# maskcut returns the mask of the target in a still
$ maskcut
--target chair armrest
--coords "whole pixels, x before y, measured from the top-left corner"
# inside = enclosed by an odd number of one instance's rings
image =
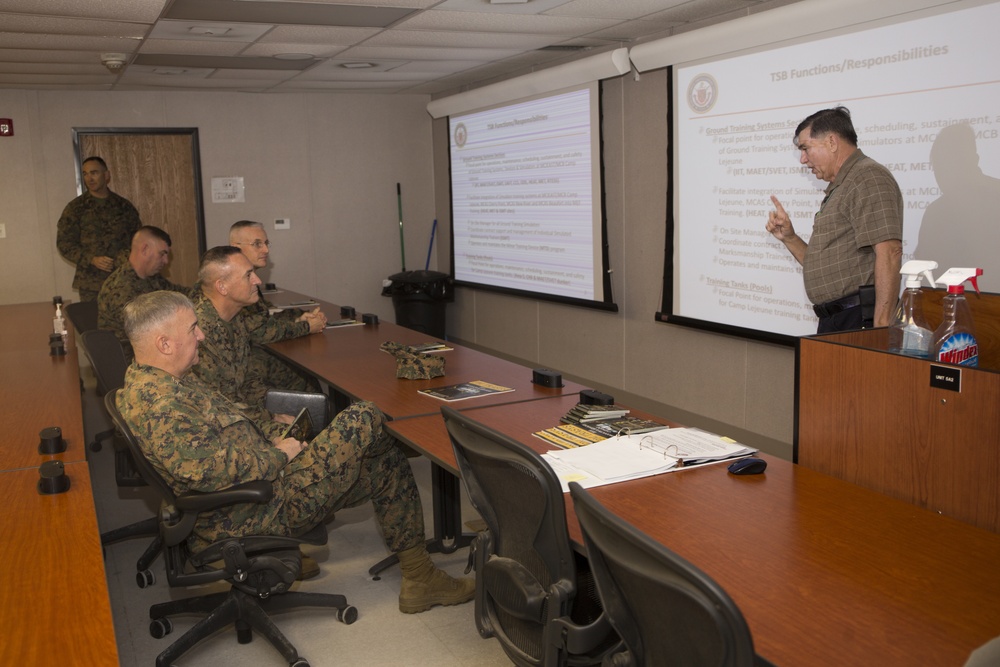
[[[269,501],[273,496],[273,487],[272,482],[265,480],[257,480],[225,489],[211,492],[187,492],[177,497],[174,504],[177,509],[183,512],[200,512],[212,510],[241,503],[263,503]]]
[[[495,604],[508,613],[520,619],[536,623],[544,623],[543,613],[547,601],[550,605],[558,603],[550,599],[545,590],[530,571],[519,562],[512,559],[493,555],[488,559],[481,573],[477,573],[477,577],[483,577],[483,585]]]

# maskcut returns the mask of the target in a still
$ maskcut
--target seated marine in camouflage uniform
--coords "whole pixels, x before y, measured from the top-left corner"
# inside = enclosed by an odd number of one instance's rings
[[[258,286],[259,298],[257,302],[243,308],[238,317],[244,318],[250,331],[266,326],[277,326],[282,331],[275,340],[284,340],[314,333],[307,322],[302,318],[302,311],[298,309],[286,309],[271,314],[272,304],[267,301]],[[315,391],[317,387],[309,383],[287,363],[254,344],[251,354],[251,367],[253,372],[264,379],[268,386],[300,390]],[[262,223],[248,220],[241,220],[230,226],[229,243],[241,250],[257,271],[267,267],[271,244]],[[312,312],[314,316],[326,317],[317,307]]]
[[[285,425],[272,421],[254,422],[240,405],[210,388],[189,371],[199,363],[199,344],[204,338],[191,302],[181,293],[161,291],[140,296],[125,307],[125,327],[136,356],[127,372],[124,388],[118,392],[117,405],[148,459],[177,493],[218,490],[254,480],[270,480],[275,496],[266,504],[243,504],[201,514],[190,543],[195,552],[222,538],[254,534],[295,535],[308,531],[333,511],[371,501],[387,548],[398,555],[403,577],[398,607],[405,613],[416,613],[437,605],[459,604],[472,598],[475,584],[470,578],[455,579],[435,567],[426,551],[422,507],[410,466],[395,440],[382,431],[383,415],[372,403],[358,403],[340,413],[331,424],[309,443],[281,437]]]
[[[114,270],[102,286],[98,298],[98,328],[112,330],[121,342],[127,358],[131,359],[132,353],[122,320],[122,311],[125,305],[141,294],[162,290],[190,293],[191,288],[175,284],[160,274],[169,262],[171,240],[170,235],[156,226],[142,226],[133,236],[128,262]]]
[[[207,384],[231,399],[249,406],[250,416],[259,421],[271,417],[264,408],[264,396],[268,388],[297,389],[297,386],[270,385],[267,378],[251,362],[253,345],[280,340],[283,329],[279,321],[270,318],[260,326],[251,329],[248,321],[239,315],[243,309],[256,303],[259,298],[258,286],[260,282],[250,262],[235,246],[218,246],[207,251],[203,257],[198,275],[201,290],[193,297],[199,325],[205,337],[201,347],[201,361],[193,371]],[[308,312],[302,314],[301,320],[308,323],[310,331],[322,331],[326,323],[325,317]]]

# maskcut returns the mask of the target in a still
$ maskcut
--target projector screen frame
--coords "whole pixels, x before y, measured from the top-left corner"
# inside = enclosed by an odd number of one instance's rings
[[[485,107],[484,109],[498,108],[520,102],[556,95],[584,88],[592,83],[596,94],[596,107],[597,113],[596,126],[592,129],[597,131],[597,187],[594,195],[600,197],[598,232],[601,238],[594,243],[600,243],[598,256],[601,266],[594,266],[598,273],[604,297],[601,301],[475,282],[456,278],[454,201],[451,146],[451,131],[452,113],[447,116],[448,128],[448,165],[449,225],[452,242],[449,249],[450,263],[450,276],[455,286],[512,296],[612,312],[619,312],[619,307],[614,298],[608,234],[608,224],[604,151],[604,92],[602,79],[583,85],[579,84]],[[463,115],[468,112],[464,111],[453,115]]]

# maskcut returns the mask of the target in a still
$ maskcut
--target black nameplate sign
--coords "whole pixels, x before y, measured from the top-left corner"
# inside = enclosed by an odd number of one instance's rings
[[[936,388],[959,392],[961,391],[961,376],[962,372],[961,368],[950,366],[941,366],[932,364],[930,367],[930,386]]]

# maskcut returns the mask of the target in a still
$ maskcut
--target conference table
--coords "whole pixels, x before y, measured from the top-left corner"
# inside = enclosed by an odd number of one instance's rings
[[[64,356],[51,356],[48,340],[55,308],[49,302],[0,306],[0,362],[4,373],[0,388],[0,421],[4,426],[0,457],[0,507],[4,507],[0,544],[0,665],[55,665],[80,666],[119,665],[98,526],[86,458],[80,391],[79,359],[71,324]],[[37,490],[41,464],[47,461],[62,461],[71,486],[62,494],[42,495]],[[56,454],[39,454],[40,431],[58,425],[66,442],[66,450]]]
[[[331,327],[320,333],[268,344],[268,348],[275,354],[303,371],[320,379],[351,400],[366,400],[374,402],[389,420],[393,420],[438,413],[443,401],[418,392],[423,390],[479,380],[513,389],[513,392],[492,394],[449,404],[471,403],[477,406],[512,403],[562,396],[567,394],[578,395],[586,386],[563,379],[561,387],[551,388],[532,383],[532,369],[458,344],[445,343],[454,349],[439,353],[445,360],[445,376],[423,380],[396,379],[396,358],[380,349],[382,343],[388,341],[409,345],[443,341],[427,334],[383,321],[376,325],[364,325]],[[340,308],[331,304],[323,304],[323,310],[331,320],[337,317]]]
[[[972,650],[1000,633],[1000,536],[765,454],[769,466],[763,475],[733,476],[722,463],[591,489],[594,496],[621,518],[671,548],[715,579],[732,597],[748,621],[758,653],[776,665],[820,667],[851,665],[905,666],[962,665]],[[545,401],[463,409],[463,415],[515,439],[541,453],[551,447],[531,433],[556,425],[577,399],[569,396]],[[388,423],[388,431],[444,468],[458,474],[453,452],[441,415],[430,415]],[[567,520],[571,537],[582,550],[582,536],[567,493]]]
[[[745,615],[759,654],[778,666],[874,665],[962,665],[972,650],[1000,633],[1000,536],[765,454],[769,466],[762,476],[732,476],[721,463],[592,489],[592,493],[613,512],[697,565],[727,590]],[[351,327],[270,345],[282,357],[356,399],[372,400],[388,415],[387,431],[431,460],[434,469],[453,480],[458,472],[437,399],[415,396],[417,388],[480,379],[509,386],[525,382],[524,368],[458,346],[446,354],[448,376],[429,381],[395,380],[393,358],[377,349],[384,339],[415,345],[429,340],[428,335],[384,323],[378,327]],[[552,426],[579,400],[575,384],[560,392],[519,384],[516,392],[450,403],[470,418],[544,453],[551,446],[531,434]],[[572,540],[582,549],[580,529],[567,494],[567,520]],[[452,510],[452,528],[461,520]]]
[[[268,349],[279,357],[329,385],[339,409],[345,404],[335,399],[338,394],[348,401],[367,400],[376,404],[390,423],[426,415],[439,415],[443,401],[418,392],[422,390],[479,380],[513,389],[509,392],[492,394],[448,403],[457,406],[479,406],[530,402],[570,395],[577,398],[584,385],[563,379],[561,387],[546,387],[533,383],[532,369],[458,344],[446,343],[453,349],[439,353],[445,360],[445,376],[423,380],[396,379],[396,358],[380,349],[381,343],[389,341],[410,345],[443,341],[427,334],[387,322],[365,325],[331,327],[320,333],[269,344]],[[433,552],[450,553],[467,544],[469,536],[462,536],[460,494],[460,482],[456,475],[440,466],[431,457],[433,534],[427,548]],[[285,291],[279,294],[269,295],[269,299],[276,307],[309,300],[299,293]],[[338,319],[340,307],[334,304],[316,301],[330,320]],[[391,557],[369,569],[373,576],[393,562]]]

